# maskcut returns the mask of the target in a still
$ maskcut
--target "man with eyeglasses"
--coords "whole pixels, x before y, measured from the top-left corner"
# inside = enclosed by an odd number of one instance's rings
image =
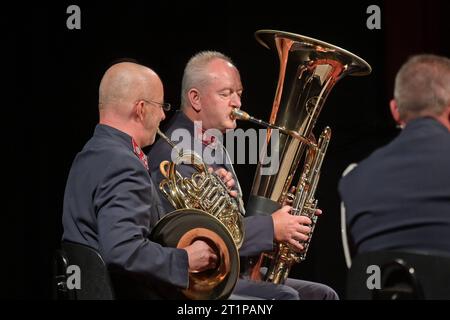
[[[135,63],[123,62],[114,65],[107,70],[101,81],[99,89],[99,123],[96,127],[93,136],[77,155],[72,165],[66,185],[62,220],[64,229],[63,240],[92,247],[100,253],[111,274],[116,298],[160,298],[176,288],[188,288],[188,274],[190,270],[204,270],[214,267],[217,259],[212,249],[204,241],[196,241],[183,249],[163,247],[149,240],[150,227],[154,225],[163,214],[158,194],[153,185],[148,168],[147,158],[141,149],[153,143],[160,122],[165,118],[164,110],[170,110],[170,104],[163,102],[163,85],[157,74],[147,67]]]
[[[152,103],[158,105],[165,111],[170,111],[171,108],[171,104],[166,102],[157,102],[152,100],[140,99],[143,101],[147,103],[152,104]]]

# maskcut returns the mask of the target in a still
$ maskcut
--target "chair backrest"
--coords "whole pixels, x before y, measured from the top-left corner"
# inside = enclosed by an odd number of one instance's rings
[[[349,236],[347,232],[346,210],[344,202],[341,201],[340,208],[340,218],[341,234],[341,238],[344,256],[346,264],[348,269],[351,267],[352,261],[353,249],[349,240]],[[357,163],[351,163],[344,171],[342,175],[343,178],[346,175],[356,167],[357,167]]]
[[[375,251],[356,255],[353,260],[351,267],[347,275],[346,298],[349,299],[368,300],[421,299],[450,299],[450,257],[433,255],[424,253],[418,253],[395,251]]]
[[[98,252],[93,248],[83,245],[64,241],[61,245],[61,249],[56,251],[54,262],[54,277],[53,290],[55,299],[70,300],[109,300],[114,299],[114,293],[109,273],[104,261]]]

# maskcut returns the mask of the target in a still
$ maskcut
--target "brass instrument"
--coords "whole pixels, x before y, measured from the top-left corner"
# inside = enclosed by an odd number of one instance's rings
[[[254,280],[261,280],[260,267],[267,265],[267,270],[262,280],[277,283],[284,283],[293,264],[305,259],[313,231],[317,221],[315,193],[319,178],[321,166],[331,137],[331,129],[327,127],[322,133],[317,143],[312,132],[320,112],[329,93],[337,81],[346,75],[362,76],[371,73],[371,66],[359,57],[345,50],[322,41],[296,34],[271,30],[261,30],[256,32],[256,38],[264,46],[277,52],[280,62],[278,83],[269,122],[256,119],[237,109],[233,111],[232,117],[257,123],[268,128],[266,143],[270,141],[275,128],[281,133],[279,140],[279,169],[274,175],[261,175],[262,163],[267,163],[260,158],[255,176],[247,209],[247,214],[260,214],[269,215],[278,209],[290,196],[289,191],[295,185],[292,214],[308,216],[312,221],[310,237],[303,245],[305,249],[300,253],[295,252],[288,244],[278,243],[273,253],[263,253],[252,267],[251,276]],[[302,168],[300,175],[298,168]]]
[[[207,167],[199,155],[190,150],[182,151],[165,135],[158,128],[158,134],[169,144],[178,151],[178,155],[174,162],[164,161],[160,163],[160,171],[165,178],[160,183],[160,189],[167,199],[177,210],[163,217],[152,231],[152,238],[156,241],[165,245],[183,248],[200,239],[205,241],[213,248],[219,259],[218,266],[214,269],[201,272],[191,272],[189,276],[189,288],[183,291],[184,295],[191,299],[226,299],[231,293],[239,275],[240,264],[238,250],[243,242],[244,234],[243,219],[236,201],[229,195],[227,187],[215,173],[209,172]],[[182,177],[176,167],[181,164],[192,165],[196,171],[191,177]]]

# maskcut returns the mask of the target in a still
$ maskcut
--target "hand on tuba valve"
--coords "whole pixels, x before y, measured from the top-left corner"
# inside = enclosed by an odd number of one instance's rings
[[[304,251],[305,248],[304,243],[309,240],[311,233],[311,228],[312,220],[306,216],[299,216],[291,214],[292,207],[287,205],[272,213],[272,217],[274,225],[274,237],[277,242],[283,242],[287,244],[295,251],[300,253]],[[323,212],[318,208],[316,212],[317,216]]]

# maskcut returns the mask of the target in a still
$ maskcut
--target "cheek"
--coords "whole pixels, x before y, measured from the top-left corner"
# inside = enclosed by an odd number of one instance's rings
[[[217,121],[221,123],[222,125],[229,122],[229,120],[231,120],[229,116],[230,112],[229,112],[228,108],[222,107],[220,112],[217,112],[215,117]]]
[[[231,117],[229,116],[231,116],[232,108],[228,107],[227,107],[224,113],[224,117],[229,120],[232,121]]]
[[[149,114],[149,116],[147,120],[147,127],[150,129],[154,129],[158,124],[156,120],[156,118],[154,114]]]

